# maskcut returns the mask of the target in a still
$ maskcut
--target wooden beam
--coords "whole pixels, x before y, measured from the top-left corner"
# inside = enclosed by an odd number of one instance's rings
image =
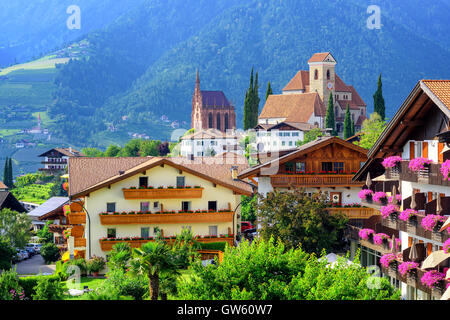
[[[164,163],[163,163],[161,164],[159,165],[164,168]]]
[[[253,182],[256,186],[258,186],[258,182],[256,181],[251,177],[249,177],[249,180]]]
[[[179,173],[180,174],[184,173],[183,172],[180,168]]]
[[[404,126],[421,126],[425,125],[425,122],[422,120],[402,120],[400,124]]]
[[[399,148],[395,147],[383,147],[382,150],[383,152],[392,153],[402,152],[403,151]]]

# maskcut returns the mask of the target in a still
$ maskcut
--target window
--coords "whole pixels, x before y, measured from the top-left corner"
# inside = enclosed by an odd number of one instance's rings
[[[289,146],[292,146],[293,144],[293,142],[291,141],[289,141]]]
[[[293,172],[294,170],[294,163],[290,162],[288,162],[285,164],[285,168],[287,172]]]
[[[211,210],[216,212],[217,210],[217,201],[208,201],[208,211],[210,211]]]
[[[158,208],[159,206],[159,202],[154,202],[153,204],[153,208]]]
[[[217,237],[218,231],[218,227],[216,226],[209,226],[209,234],[210,236],[214,236]]]
[[[224,119],[225,123],[224,124],[224,130],[227,130],[229,127],[229,118],[228,114],[225,114]]]
[[[185,212],[189,211],[190,209],[190,202],[188,201],[183,201],[181,206],[181,210]]]
[[[149,211],[149,202],[141,202],[140,205],[140,211],[144,211],[143,212]]]
[[[181,188],[185,186],[185,177],[183,176],[177,176],[177,178],[176,182],[177,188]]]
[[[107,238],[116,238],[116,228],[108,228],[107,231]]]
[[[333,163],[331,162],[322,162],[322,171],[328,172],[333,170]]]
[[[299,136],[299,132],[293,132],[292,135],[294,137],[298,137]]]
[[[148,177],[139,177],[139,186],[142,187],[142,186],[144,187],[148,187]]]
[[[296,165],[296,172],[305,172],[305,163],[303,162],[297,162]]]
[[[160,229],[159,227],[154,227],[153,232],[154,235],[157,235],[159,233]]]
[[[208,126],[209,128],[213,128],[213,118],[212,113],[209,113],[208,118]]]
[[[285,146],[286,144],[286,142],[284,141],[282,141],[282,146]]]
[[[216,128],[219,130],[221,130],[221,120],[220,113],[217,114],[217,119]]]
[[[107,212],[115,212],[116,210],[116,203],[107,203]]]
[[[327,70],[327,80],[330,80],[330,72],[331,71]]]
[[[318,70],[316,69],[314,73],[314,80],[318,80]]]
[[[141,237],[144,238],[149,238],[150,235],[149,234],[150,230],[149,232],[149,227],[142,227],[141,230]]]
[[[334,162],[333,165],[333,171],[342,172],[344,169],[344,163],[342,162]]]

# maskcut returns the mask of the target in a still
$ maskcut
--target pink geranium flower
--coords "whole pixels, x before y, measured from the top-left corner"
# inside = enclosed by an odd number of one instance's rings
[[[365,199],[372,198],[373,194],[373,191],[369,189],[361,189],[363,190],[359,191],[358,196],[359,198],[364,200]]]
[[[390,156],[392,157],[388,157],[383,160],[382,165],[386,168],[391,168],[396,166],[402,159],[400,156]]]
[[[424,285],[428,286],[429,288],[433,288],[437,283],[445,278],[445,274],[443,273],[441,273],[436,270],[433,270],[426,272],[421,279],[421,283]]]
[[[407,221],[413,216],[418,213],[416,210],[412,209],[405,209],[400,213],[398,217],[402,220],[406,222]]]
[[[375,192],[375,194],[373,196],[373,200],[376,202],[380,202],[384,199],[387,200],[387,196],[385,192],[379,191],[380,192]]]
[[[427,215],[426,217],[422,219],[421,224],[424,229],[429,231],[433,231],[438,222],[444,222],[448,219],[446,217],[438,215]]]
[[[419,265],[418,263],[409,261],[410,262],[404,262],[399,265],[398,268],[399,271],[403,276],[410,272],[410,271],[419,267]]]
[[[425,165],[428,165],[432,163],[433,162],[429,159],[421,157],[413,159],[409,162],[409,169],[416,172],[422,169],[422,170],[425,169]]]
[[[377,233],[379,234],[374,234],[373,239],[374,244],[380,245],[382,244],[384,239],[388,240],[389,238],[389,236],[387,234],[383,233]]]
[[[444,243],[443,249],[445,253],[450,253],[450,239],[447,239]]]
[[[383,219],[385,219],[391,215],[393,213],[398,212],[399,208],[397,206],[390,204],[386,206],[382,206],[380,211]]]
[[[440,171],[444,178],[444,180],[449,180],[450,178],[450,160],[446,160],[445,162],[441,164],[441,166]]]
[[[361,239],[368,240],[370,234],[374,234],[374,230],[370,229],[363,229],[359,231],[359,236]]]
[[[390,254],[383,255],[380,259],[380,263],[386,268],[388,268],[391,263],[394,262],[396,257],[395,256],[393,253],[388,253]]]

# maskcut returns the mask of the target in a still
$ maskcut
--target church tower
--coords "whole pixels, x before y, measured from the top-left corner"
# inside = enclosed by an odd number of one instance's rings
[[[317,92],[325,105],[328,103],[330,92],[334,95],[335,89],[335,69],[336,61],[329,51],[322,53],[318,53],[314,54],[308,62],[309,68],[309,77],[310,87],[309,92]]]
[[[197,68],[197,70],[196,79],[194,93],[192,100],[191,126],[191,128],[193,128],[197,131],[201,130],[203,128],[202,119],[202,94],[200,88],[199,72]]]

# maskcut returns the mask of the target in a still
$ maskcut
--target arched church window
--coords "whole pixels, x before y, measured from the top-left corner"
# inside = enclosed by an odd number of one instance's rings
[[[208,118],[208,126],[209,128],[213,128],[213,118],[212,113],[209,113]]]
[[[330,80],[330,72],[331,71],[327,70],[327,80]]]
[[[314,73],[314,79],[317,80],[318,78],[318,70],[316,69]]]
[[[216,128],[219,130],[221,130],[221,120],[220,113],[218,113],[217,116],[217,121]]]
[[[229,118],[228,114],[229,113],[225,114],[224,119],[224,130],[225,130],[229,129]]]

